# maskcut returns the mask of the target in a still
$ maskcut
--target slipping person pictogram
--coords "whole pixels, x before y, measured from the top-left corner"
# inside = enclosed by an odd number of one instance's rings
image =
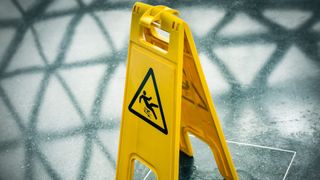
[[[153,103],[149,103],[150,100],[151,102],[152,97],[147,97],[146,94],[147,94],[145,90],[144,90],[142,95],[140,95],[139,99],[139,103],[141,103],[141,99],[143,99],[144,103],[145,103],[146,107],[149,111],[145,111],[148,116],[150,116],[149,114],[150,110],[153,114],[156,120],[157,118],[156,114],[153,108],[158,108],[159,106]]]

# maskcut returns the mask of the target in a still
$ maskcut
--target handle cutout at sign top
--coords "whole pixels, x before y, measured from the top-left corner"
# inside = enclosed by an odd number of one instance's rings
[[[169,43],[170,34],[169,33],[165,31],[160,28],[155,27],[155,31],[157,32],[157,36],[161,38],[159,39],[163,39],[165,42]]]
[[[179,154],[180,150],[189,156],[194,156],[188,134],[190,132],[209,146],[213,154],[220,173],[225,179],[236,180],[238,179],[224,136],[223,132],[208,89],[191,33],[187,24],[177,16],[177,11],[164,6],[152,6],[138,2],[133,7],[130,38],[128,50],[128,58],[127,71],[119,147],[116,176],[116,180],[125,180],[134,178],[134,165],[137,160],[150,169],[159,180],[179,180]],[[163,30],[169,35],[167,40],[158,34],[156,28]]]
[[[163,53],[167,53],[168,51],[168,46],[170,39],[170,35],[168,32],[164,31],[159,28],[155,27],[151,27],[149,30],[149,28],[145,28],[143,32],[143,40],[151,46],[157,49]]]

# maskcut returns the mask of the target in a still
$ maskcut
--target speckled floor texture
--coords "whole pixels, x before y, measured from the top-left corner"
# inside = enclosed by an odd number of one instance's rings
[[[117,155],[126,66],[126,62],[132,1],[73,0],[0,0],[0,180],[41,179],[114,179]],[[316,0],[232,1],[233,0],[203,1],[180,0],[182,1],[145,1],[154,5],[160,4],[167,5],[180,11],[180,15],[190,26],[192,31],[209,88],[217,110],[232,157],[240,179],[249,180],[315,180],[320,179],[320,1]],[[195,153],[193,159],[180,152],[180,179],[222,179],[208,146],[193,136],[190,136]],[[156,179],[155,175],[140,164],[136,164],[134,179]]]

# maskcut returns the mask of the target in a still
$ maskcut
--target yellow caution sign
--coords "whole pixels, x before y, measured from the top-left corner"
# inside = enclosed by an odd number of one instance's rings
[[[123,180],[132,179],[134,172],[134,161],[138,160],[154,172],[159,180],[177,180],[179,173],[179,149],[189,156],[193,155],[188,133],[191,133],[208,144],[213,153],[221,175],[226,179],[238,179],[212,100],[205,80],[192,36],[188,26],[178,15],[177,11],[164,6],[152,6],[138,2],[134,5],[132,15],[130,40],[128,50],[128,59],[125,92],[118,157],[116,176],[116,180]],[[159,28],[169,34],[168,38],[161,35],[158,31]]]

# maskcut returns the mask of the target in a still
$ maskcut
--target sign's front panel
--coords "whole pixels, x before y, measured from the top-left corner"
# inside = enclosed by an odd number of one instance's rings
[[[175,88],[177,83],[176,74],[176,65],[161,57],[147,51],[143,48],[133,44],[130,50],[131,53],[129,59],[134,59],[134,61],[129,61],[127,79],[124,110],[122,126],[122,136],[127,138],[122,138],[120,154],[128,157],[120,157],[119,165],[124,167],[119,169],[125,169],[132,166],[131,161],[135,158],[141,161],[154,170],[158,176],[170,177],[174,165],[172,159],[175,159],[173,148],[176,144],[174,136],[176,136],[176,129],[177,125],[175,119],[175,115],[176,107],[174,107],[176,98]],[[121,172],[119,176],[126,176],[125,172]]]
[[[181,105],[182,61],[183,33],[184,33],[181,19],[174,15],[175,11],[163,6],[158,6],[154,7],[138,2],[133,8],[130,41],[128,52],[128,59],[126,83],[122,122],[118,156],[116,179],[132,179],[134,170],[134,161],[139,160],[156,174],[158,179],[178,179],[179,155],[179,141]],[[170,34],[169,39],[164,39],[157,33],[156,28],[160,28]],[[154,21],[157,21],[159,26],[154,26]]]

